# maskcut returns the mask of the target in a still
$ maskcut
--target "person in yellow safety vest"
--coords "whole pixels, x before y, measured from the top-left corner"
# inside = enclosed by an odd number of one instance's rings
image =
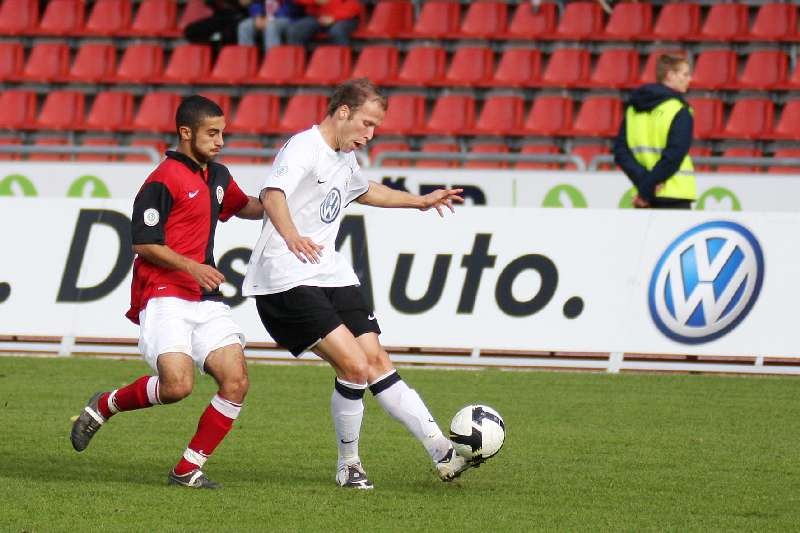
[[[688,153],[693,139],[693,117],[691,108],[684,98],[691,79],[691,72],[687,60],[681,56],[663,55],[657,59],[656,70],[657,83],[644,85],[633,91],[626,105],[625,115],[614,143],[614,158],[616,163],[630,179],[636,190],[632,206],[639,208],[658,208],[691,209],[691,202],[696,199],[696,183],[693,163]]]

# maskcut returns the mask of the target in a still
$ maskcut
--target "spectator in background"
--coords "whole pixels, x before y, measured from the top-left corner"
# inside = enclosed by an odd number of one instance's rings
[[[303,45],[311,40],[317,32],[321,31],[328,34],[332,43],[339,45],[350,45],[350,36],[358,26],[363,7],[358,0],[295,0],[296,3],[304,7],[306,15],[290,24],[287,35],[287,44]]]
[[[213,11],[212,15],[206,18],[198,20],[188,25],[184,30],[184,36],[189,42],[201,44],[212,44],[216,47],[231,44],[237,44],[237,29],[240,21],[246,18],[248,14],[247,6],[250,3],[246,0],[206,0],[205,2]]]
[[[663,55],[658,58],[656,66],[656,83],[644,85],[633,92],[627,103],[625,115],[614,143],[614,160],[637,188],[632,205],[637,208],[667,208],[690,209],[692,201],[696,200],[696,184],[692,160],[688,153],[693,139],[693,119],[691,109],[684,97],[691,80],[690,68],[686,57]]]
[[[304,16],[304,9],[292,0],[269,0],[265,1],[255,1],[250,4],[249,9],[250,16],[238,24],[238,42],[242,45],[255,45],[258,33],[263,36],[263,45],[265,50],[283,44],[287,41],[287,33],[291,22]]]

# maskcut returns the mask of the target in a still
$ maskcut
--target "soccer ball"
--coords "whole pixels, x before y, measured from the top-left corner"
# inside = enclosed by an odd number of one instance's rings
[[[450,438],[457,453],[467,459],[477,459],[481,462],[497,454],[503,445],[505,437],[505,426],[501,415],[495,410],[486,405],[467,405],[455,414],[451,422],[450,429]]]

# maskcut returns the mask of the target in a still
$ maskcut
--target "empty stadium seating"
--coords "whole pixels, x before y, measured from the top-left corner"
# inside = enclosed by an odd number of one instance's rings
[[[239,146],[263,147],[322,119],[331,86],[351,77],[367,77],[384,88],[390,108],[376,135],[411,149],[495,150],[499,143],[511,152],[530,150],[547,152],[608,150],[606,139],[615,135],[629,89],[655,81],[655,59],[666,52],[685,55],[694,68],[688,99],[694,110],[694,136],[717,155],[733,143],[751,142],[763,153],[772,154],[774,144],[800,141],[800,108],[792,91],[800,88],[798,5],[788,2],[615,2],[608,16],[594,0],[532,3],[501,0],[460,1],[456,0],[365,0],[367,10],[349,48],[334,45],[320,35],[307,47],[283,45],[264,52],[258,47],[232,45],[220,48],[186,43],[180,30],[211,12],[203,0],[0,0],[0,106],[0,133],[20,142],[83,142],[84,131],[92,142],[125,145],[132,133],[155,134],[135,141],[167,140],[174,132],[174,109],[182,95],[202,92],[219,103],[228,117],[228,132],[249,137],[235,139]],[[233,161],[250,162],[262,159],[247,156]],[[538,164],[520,164],[515,168],[536,168]],[[605,139],[587,144],[587,137]]]

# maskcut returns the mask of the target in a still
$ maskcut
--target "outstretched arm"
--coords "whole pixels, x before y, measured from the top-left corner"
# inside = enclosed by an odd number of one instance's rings
[[[464,199],[459,195],[464,189],[438,189],[424,196],[417,195],[404,191],[397,190],[370,180],[368,191],[359,197],[357,201],[362,204],[379,207],[394,208],[414,208],[424,211],[434,207],[440,216],[444,216],[443,207],[447,207],[450,211],[454,212],[453,202],[462,203]]]
[[[300,235],[291,217],[285,194],[283,190],[272,188],[262,190],[262,204],[267,215],[278,232],[285,241],[289,250],[303,263],[319,263],[323,246],[316,243],[310,238]]]
[[[248,202],[240,211],[236,213],[236,216],[243,219],[257,220],[263,218],[264,209],[261,203],[257,198],[248,195]]]

